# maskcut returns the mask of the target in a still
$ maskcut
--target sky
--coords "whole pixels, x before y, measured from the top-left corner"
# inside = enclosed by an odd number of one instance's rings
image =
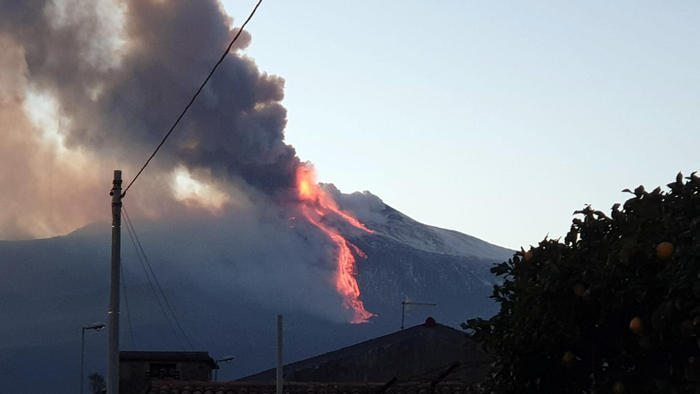
[[[335,184],[342,192],[370,191],[389,205],[423,223],[463,232],[513,249],[566,234],[574,212],[587,204],[604,211],[629,197],[620,190],[644,184],[651,189],[700,168],[697,151],[700,144],[700,57],[698,53],[700,4],[691,1],[662,4],[649,1],[588,2],[384,1],[292,1],[265,0],[232,52],[128,198],[135,216],[162,217],[193,203],[211,213],[225,205],[264,212],[292,183],[300,160],[314,163],[319,181]],[[110,220],[102,198],[114,168],[123,168],[126,180],[134,174],[220,54],[222,48],[255,5],[254,0],[226,0],[221,3],[233,22],[223,18],[215,1],[47,0],[0,3],[0,184],[8,185],[0,195],[0,239],[24,239],[64,234],[92,222]]]
[[[248,28],[253,40],[245,51],[265,71],[285,78],[284,106],[289,110],[285,140],[293,145],[301,159],[314,162],[321,182],[333,183],[344,192],[369,190],[388,204],[423,223],[460,231],[511,249],[538,243],[546,235],[556,238],[568,232],[573,212],[587,204],[604,211],[629,197],[620,190],[644,184],[648,190],[671,182],[680,170],[686,175],[700,169],[700,55],[696,49],[700,38],[700,3],[692,1],[659,2],[647,1],[588,2],[396,1],[264,1]],[[223,0],[224,7],[239,26],[256,1]]]

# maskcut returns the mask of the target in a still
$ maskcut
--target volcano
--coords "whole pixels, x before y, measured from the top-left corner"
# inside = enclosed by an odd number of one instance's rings
[[[366,230],[333,216],[320,219],[324,225],[335,228],[350,245],[357,262],[353,274],[360,291],[359,299],[372,316],[363,324],[350,324],[358,316],[352,308],[343,307],[346,300],[335,288],[337,248],[335,242],[308,219],[282,209],[254,215],[235,213],[214,217],[189,216],[166,221],[133,220],[141,243],[178,322],[174,322],[155,295],[130,241],[123,230],[123,281],[128,299],[122,299],[121,331],[122,350],[207,350],[216,358],[231,354],[237,358],[219,372],[220,379],[235,379],[274,366],[275,348],[275,314],[285,315],[285,363],[298,360],[399,330],[401,322],[401,301],[412,300],[434,303],[438,306],[407,308],[405,316],[407,326],[418,324],[430,315],[443,324],[455,326],[469,318],[495,314],[497,306],[488,298],[497,279],[488,271],[492,264],[507,259],[512,251],[457,232],[424,225],[399,212],[369,192],[344,194],[329,184],[318,186],[336,202],[339,209],[356,217]],[[76,388],[65,383],[79,381],[80,331],[86,324],[107,319],[110,225],[97,222],[65,236],[37,240],[0,242],[0,296],[4,317],[0,329],[0,374],[4,392],[74,392]],[[106,371],[107,335],[103,332],[89,332],[86,338],[86,374]]]
[[[10,86],[1,90],[0,177],[5,180],[4,209],[0,211],[0,237],[15,239],[70,233],[64,236],[23,241],[0,241],[0,391],[16,393],[74,392],[79,381],[82,327],[106,320],[109,273],[110,224],[94,222],[106,217],[110,206],[101,200],[103,174],[117,167],[132,175],[154,146],[163,146],[135,186],[124,199],[122,250],[121,349],[126,350],[206,350],[216,358],[232,354],[237,360],[220,371],[219,378],[230,379],[271,367],[274,356],[274,323],[277,313],[286,316],[286,361],[293,361],[398,330],[405,301],[412,300],[438,305],[405,310],[406,325],[422,322],[429,313],[441,324],[455,326],[469,317],[492,315],[496,306],[488,299],[494,280],[488,267],[512,252],[462,234],[421,224],[393,209],[371,193],[342,194],[331,185],[317,184],[312,169],[285,140],[287,111],[283,105],[285,79],[262,71],[244,51],[252,38],[226,14],[217,0],[186,1],[54,2],[0,2],[0,45],[4,49],[3,72]],[[85,333],[85,374],[105,372],[107,334],[90,330]],[[163,132],[182,107],[183,122],[164,146]],[[194,92],[203,92],[195,102],[185,105]],[[212,80],[202,89],[202,78],[208,74]]]

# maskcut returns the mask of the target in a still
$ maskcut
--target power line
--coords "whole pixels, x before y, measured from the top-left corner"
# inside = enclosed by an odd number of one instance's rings
[[[193,348],[192,344],[180,323],[162,287],[159,282],[157,277],[152,267],[134,227],[132,222],[126,210],[123,206],[127,226],[133,236],[132,241],[135,241],[135,246],[137,249],[137,255],[140,251],[141,260],[145,271],[148,280],[163,312],[166,317],[170,316],[182,335],[189,348]],[[161,296],[164,304],[167,308],[168,314],[160,301],[160,300]],[[178,332],[170,325],[174,333]],[[178,341],[182,342],[178,335],[176,334]],[[153,280],[152,282],[149,277],[149,273]],[[153,286],[155,283],[155,289]],[[169,324],[171,324],[169,319]]]
[[[166,295],[161,286],[155,273],[152,268],[144,249],[126,209],[124,205],[122,207],[128,231],[143,267],[150,286],[167,321],[177,340],[182,344],[183,341],[175,328],[172,324],[174,322],[189,348],[193,348],[192,344],[188,336],[182,327]]]
[[[123,289],[126,311],[127,319],[129,330],[132,346],[136,345],[135,337],[133,328],[128,299],[127,286],[126,281],[126,277],[124,273],[123,265],[120,264],[122,291]]]
[[[216,70],[223,61],[230,51],[234,43],[238,39],[246,25],[251,19],[255,13],[262,1],[263,0],[259,0],[252,11],[230,43],[229,44],[226,50],[221,56],[193,96],[162,139],[153,152],[148,158],[132,180],[130,182],[123,191],[121,195],[122,199],[124,197],[129,189],[145,169],[174,130],[203,89]]]
[[[145,262],[140,252],[136,242],[135,237],[132,232],[132,228],[127,225],[127,231],[131,240],[138,258],[144,271],[147,281],[165,319],[174,336],[179,343],[184,346],[183,342],[178,335],[172,322],[170,317],[169,317],[150,276]]]

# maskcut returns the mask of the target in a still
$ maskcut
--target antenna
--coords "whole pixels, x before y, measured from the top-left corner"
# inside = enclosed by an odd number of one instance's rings
[[[437,306],[437,304],[433,303],[416,302],[408,301],[403,301],[401,302],[402,308],[402,313],[401,330],[405,329],[404,328],[405,316],[405,309],[406,305],[425,306]]]

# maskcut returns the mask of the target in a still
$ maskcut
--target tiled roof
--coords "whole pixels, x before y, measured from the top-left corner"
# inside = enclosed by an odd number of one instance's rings
[[[199,352],[191,351],[193,352],[178,351],[174,352],[168,351],[120,351],[119,356],[121,360],[160,360],[164,361],[169,360],[208,361],[212,359],[206,351]]]
[[[199,361],[208,363],[213,369],[218,369],[217,365],[207,352],[188,352],[180,351],[176,352],[166,351],[120,351],[119,356],[120,362],[139,361],[161,361],[188,362]]]
[[[300,382],[376,382],[387,381],[394,377],[402,381],[431,381],[435,377],[450,369],[450,373],[443,377],[448,380],[470,383],[481,381],[487,372],[489,360],[476,343],[463,332],[434,322],[430,324],[423,324],[317,356],[285,365],[283,369],[285,380]],[[238,380],[242,381],[273,381],[276,373],[274,368]],[[458,368],[449,368],[456,363]]]
[[[325,383],[303,382],[285,382],[283,388],[283,394],[417,394],[470,394],[477,393],[475,386],[457,382],[443,382],[435,385],[434,390],[430,382],[403,382],[390,385],[383,383]],[[153,381],[147,393],[152,394],[275,394],[276,387],[274,382],[207,382],[185,381]]]

